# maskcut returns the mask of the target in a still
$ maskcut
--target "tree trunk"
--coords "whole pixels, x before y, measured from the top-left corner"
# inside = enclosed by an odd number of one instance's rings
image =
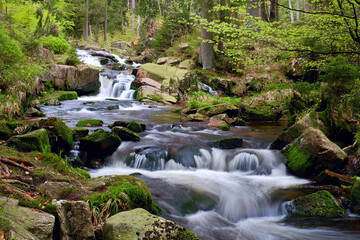
[[[162,16],[162,12],[161,7],[160,0],[158,0],[159,14],[161,18]]]
[[[260,13],[259,4],[259,0],[252,0],[247,4],[246,11],[247,13],[254,17],[261,17]]]
[[[93,38],[92,33],[92,29],[90,24],[89,26],[89,32],[90,40],[91,42]]]
[[[266,11],[266,7],[265,0],[261,0],[260,5],[260,14],[263,21],[268,21],[267,13]]]
[[[108,15],[108,2],[109,1],[105,0],[105,12],[104,27],[104,42],[108,41],[107,40],[107,31]]]
[[[202,41],[200,47],[200,54],[199,58],[200,62],[202,65],[204,70],[215,69],[214,64],[214,60],[215,56],[213,43],[207,41],[213,41],[213,33],[207,31],[206,26],[203,24],[201,27],[201,35]],[[208,11],[211,10],[213,6],[213,1],[201,0],[202,8],[202,18],[208,21],[212,21],[213,14]]]
[[[136,33],[135,21],[136,17],[135,12],[136,4],[135,0],[131,0],[132,17],[132,19],[131,20],[133,32]]]
[[[294,17],[293,10],[290,10],[290,15],[291,23],[294,23]],[[292,5],[291,0],[287,1],[289,2],[289,8],[292,9]]]
[[[85,21],[85,25],[84,38],[87,43],[88,39],[88,34],[89,32],[88,27],[89,23],[88,25],[89,19],[88,13],[89,7],[89,0],[86,0],[86,10]]]
[[[220,52],[220,53],[224,53],[225,49],[224,48],[224,44],[222,40],[220,39],[218,43],[217,48]],[[224,10],[220,10],[219,13],[219,18],[220,22],[225,22],[226,12]],[[227,0],[221,0],[220,3],[221,6],[226,6],[227,4]]]
[[[96,21],[95,30],[95,42],[98,42],[99,38],[99,31],[100,25],[98,20]]]
[[[278,0],[270,0],[270,5],[269,16],[269,20],[272,21],[279,21],[278,10]]]
[[[296,0],[296,11],[297,9],[296,15],[296,19],[299,23],[300,19],[300,11],[298,11],[302,9],[300,9],[301,7],[301,5],[300,0]]]

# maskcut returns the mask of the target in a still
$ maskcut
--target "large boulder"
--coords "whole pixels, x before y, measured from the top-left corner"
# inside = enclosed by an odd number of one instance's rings
[[[27,152],[35,151],[44,152],[49,152],[51,148],[47,131],[44,129],[40,129],[25,134],[23,135],[12,136],[7,142],[8,145],[15,148],[20,151]]]
[[[7,198],[0,198],[1,201],[6,203],[4,207],[4,216],[8,219],[24,228],[35,236],[40,239],[49,240],[53,239],[53,230],[55,222],[55,217],[47,213],[43,212],[36,211],[28,208],[22,207],[18,205],[18,200]]]
[[[59,217],[60,227],[60,239],[64,240],[73,239],[91,240],[95,240],[95,234],[91,220],[91,214],[88,202],[78,201],[68,201],[62,200],[55,203],[57,213]]]
[[[75,128],[71,128],[71,129],[73,135],[73,139],[75,140],[79,140],[85,137],[89,134],[89,130],[88,128],[78,127],[73,127]]]
[[[308,128],[310,127],[317,128],[323,131],[327,136],[329,135],[329,131],[324,123],[319,116],[323,113],[311,112],[313,113],[308,113],[304,116],[296,121],[293,125],[286,129],[284,131],[270,146],[271,149],[275,149],[280,150],[297,138]]]
[[[114,48],[125,50],[129,47],[130,47],[130,44],[126,42],[113,42],[112,44],[111,42],[111,47]]]
[[[211,80],[211,85],[214,90],[219,90],[223,92],[228,95],[232,95],[232,88],[236,85],[234,81],[230,79],[222,78],[215,78]]]
[[[298,93],[296,91],[290,90],[274,90],[266,93],[257,97],[253,98],[249,101],[250,106],[253,107],[261,106],[266,105],[272,105],[272,103],[281,103],[297,96],[298,96]]]
[[[38,186],[37,185],[37,190],[43,194],[50,199],[60,199],[68,192],[69,192],[73,191],[74,187],[72,184],[65,182],[58,182],[46,181],[46,182]]]
[[[53,153],[54,152],[68,151],[71,150],[73,142],[73,138],[71,129],[59,118],[55,117],[50,117],[52,118],[44,119],[40,120],[39,125],[40,127],[45,128],[48,132],[49,137]]]
[[[8,125],[6,121],[0,121],[0,140],[6,140],[15,134],[13,129],[9,126]]]
[[[100,129],[80,140],[80,145],[81,157],[86,166],[94,168],[98,168],[102,166],[106,157],[112,154],[118,147],[121,143],[121,138],[112,132],[107,132],[102,129]]]
[[[142,86],[138,89],[136,99],[139,101],[153,101],[167,104],[170,103],[172,104],[177,103],[177,98],[174,97],[167,93],[163,92],[157,88],[151,86],[145,85],[143,86]]]
[[[229,138],[225,138],[215,141],[213,146],[221,149],[233,149],[242,147],[243,141],[243,139],[239,137],[227,137]]]
[[[232,116],[237,115],[238,109],[236,106],[230,103],[223,103],[221,104],[213,105],[209,107],[203,109],[199,109],[198,112],[199,113],[210,117],[221,114],[225,113],[229,116]]]
[[[360,214],[360,181],[356,181],[352,188],[351,194],[350,197],[350,208],[352,212],[356,214]]]
[[[47,81],[52,79],[54,87],[58,89],[65,90],[72,90],[76,91],[80,94],[87,94],[96,92],[100,89],[99,74],[101,69],[100,68],[87,65],[81,65],[76,67],[64,65],[52,64],[49,71],[45,76],[43,80]]]
[[[160,65],[152,63],[148,63],[143,65],[139,68],[137,75],[141,78],[147,77],[152,79],[160,83],[165,84],[169,84],[171,78],[177,81],[180,81],[187,77],[189,73],[189,71],[182,69],[181,69],[167,65]]]
[[[344,166],[347,155],[339,146],[329,140],[321,130],[310,127],[305,130],[303,134],[301,135],[285,148],[281,151],[287,159],[286,164],[287,166],[294,175],[301,177],[313,177],[326,169],[335,171],[343,166]]]
[[[327,218],[343,217],[347,216],[347,215],[342,205],[326,190],[324,190],[305,196],[294,199],[290,204],[286,206],[286,208],[290,216],[313,217],[329,217]]]
[[[113,127],[112,130],[115,134],[121,138],[121,140],[126,141],[140,141],[141,139],[138,134],[125,127]]]
[[[196,235],[171,221],[165,219],[161,217],[156,216],[149,213],[143,209],[139,208],[133,210],[119,213],[109,218],[105,223],[103,229],[103,239],[112,240],[128,240],[147,239],[151,240],[160,239],[169,239],[194,240],[199,239]]]

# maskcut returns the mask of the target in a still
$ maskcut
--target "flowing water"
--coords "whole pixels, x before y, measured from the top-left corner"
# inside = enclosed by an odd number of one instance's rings
[[[286,189],[296,189],[310,181],[293,177],[286,172],[283,156],[277,151],[266,149],[285,126],[279,124],[259,124],[232,128],[227,132],[209,128],[203,123],[190,123],[180,122],[177,115],[171,113],[172,107],[163,107],[149,106],[133,100],[133,93],[129,86],[135,78],[125,72],[109,72],[101,74],[101,91],[95,96],[85,97],[72,101],[66,101],[60,106],[44,106],[44,112],[49,116],[60,116],[71,128],[81,119],[97,118],[103,120],[105,129],[110,130],[106,126],[117,120],[127,121],[134,120],[147,125],[147,130],[139,135],[143,138],[140,142],[123,142],[112,156],[107,159],[107,165],[99,170],[90,170],[92,177],[116,174],[134,174],[146,182],[153,195],[154,200],[168,213],[164,216],[190,229],[203,239],[225,240],[240,239],[360,239],[360,226],[358,216],[353,216],[346,219],[323,220],[307,218],[286,218],[285,204],[290,192]],[[225,150],[216,148],[216,140],[232,136],[244,138],[243,148]],[[89,56],[89,51],[79,51],[81,60],[89,64],[100,66],[99,58]],[[119,62],[126,62],[120,58]]]

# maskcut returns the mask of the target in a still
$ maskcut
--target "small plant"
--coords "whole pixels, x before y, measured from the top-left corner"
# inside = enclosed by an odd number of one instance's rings
[[[70,47],[66,52],[67,58],[65,63],[67,64],[65,65],[71,65],[76,66],[81,64],[81,62],[78,58],[76,51],[77,50],[73,47]]]
[[[53,52],[57,54],[61,53],[65,53],[70,47],[69,43],[64,39],[63,39],[56,37],[49,35],[51,36],[41,37],[39,40],[42,45],[43,43],[43,47],[50,49]]]

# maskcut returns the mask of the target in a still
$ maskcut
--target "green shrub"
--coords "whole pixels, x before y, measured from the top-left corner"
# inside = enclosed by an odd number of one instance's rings
[[[0,28],[0,70],[5,68],[9,68],[12,64],[19,62],[23,57],[24,59],[24,55],[20,47],[20,43],[19,42],[15,40],[10,38],[7,31],[4,29]]]
[[[42,37],[39,39],[41,44],[43,44],[43,47],[50,49],[53,52],[57,54],[61,53],[65,53],[70,47],[69,43],[64,39],[63,39],[56,37],[49,35],[51,36]]]
[[[70,47],[67,51],[66,53],[67,57],[66,61],[66,65],[71,65],[76,66],[81,64],[81,62],[78,58],[76,51],[76,48],[72,47]]]

